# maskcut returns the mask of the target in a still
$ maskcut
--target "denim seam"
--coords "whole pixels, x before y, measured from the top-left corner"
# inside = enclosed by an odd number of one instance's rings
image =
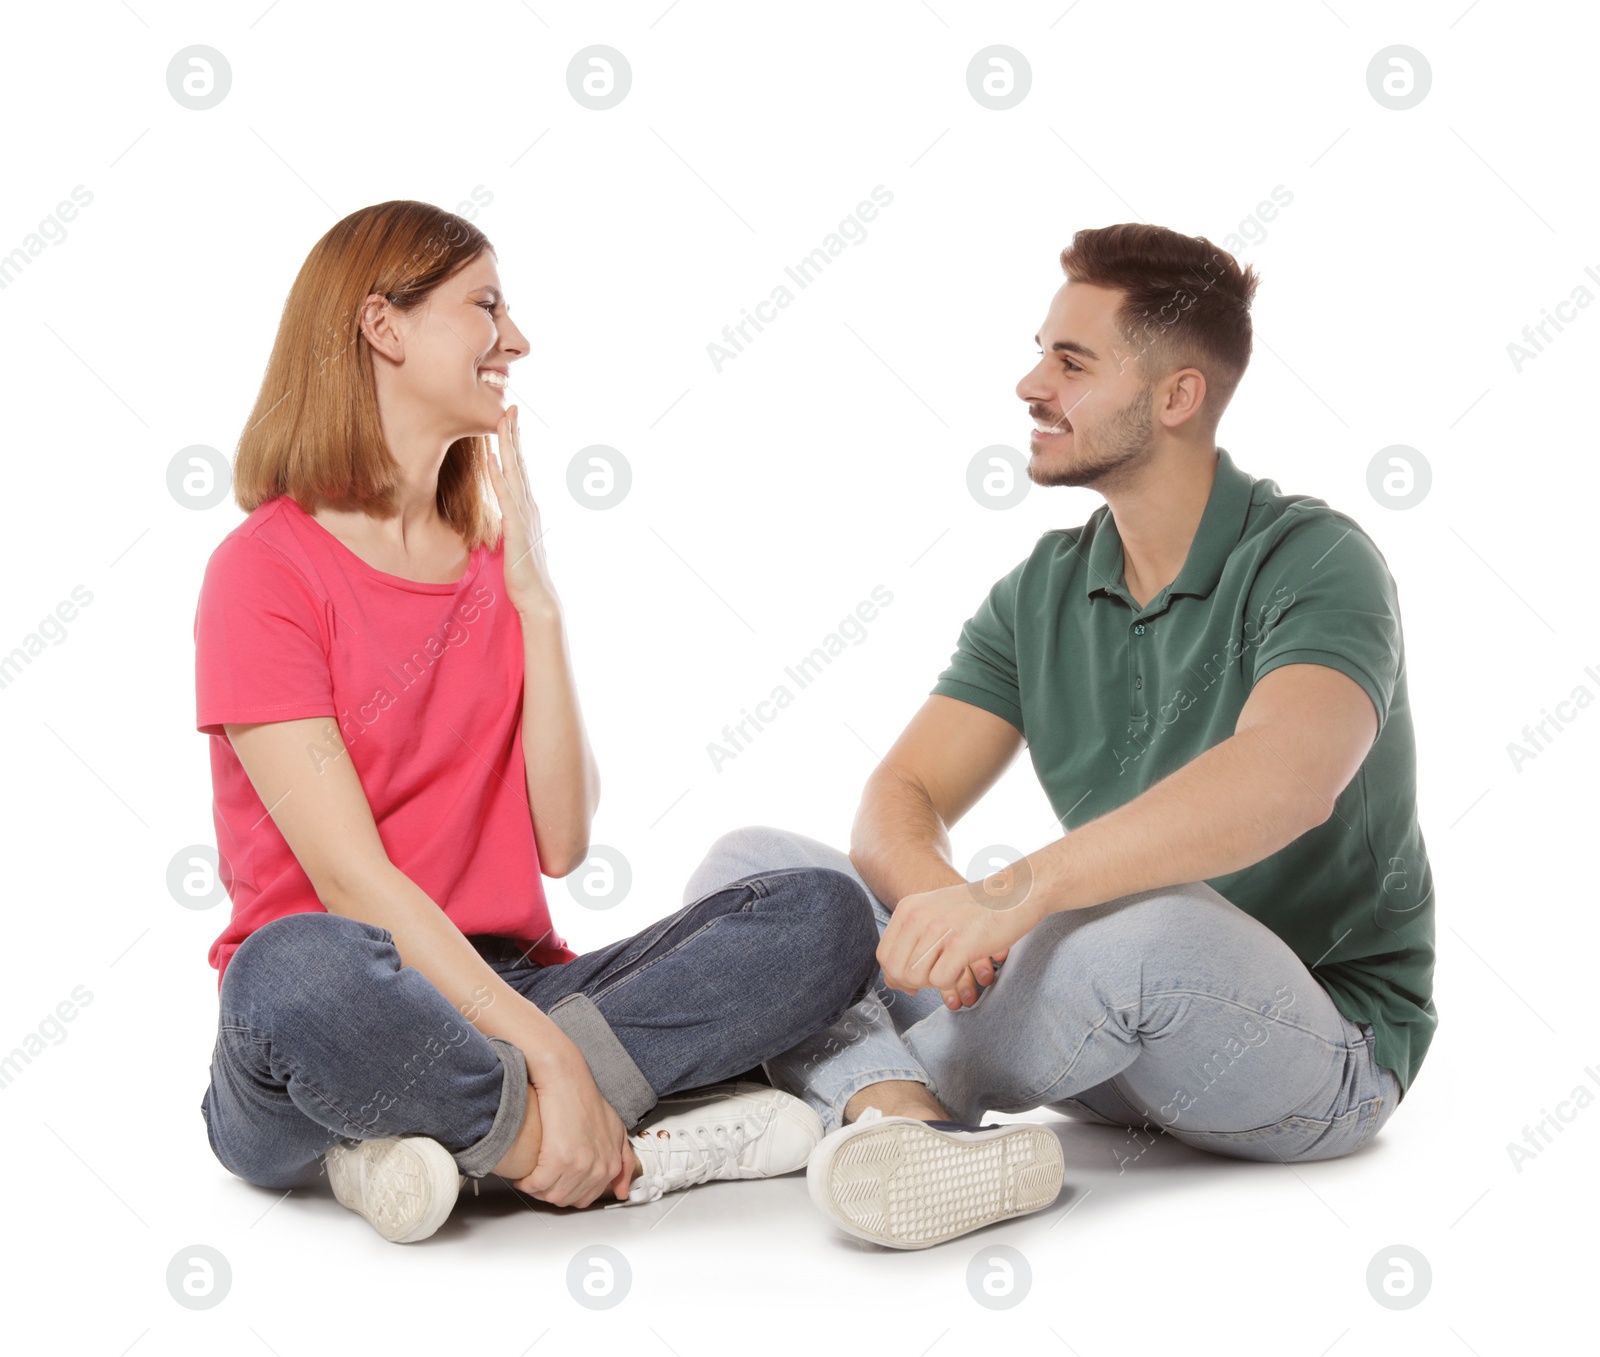
[[[255,1029],[237,1024],[227,1024],[219,1027],[219,1045],[222,1033],[230,1033],[257,1046],[270,1047],[270,1038],[256,1034]],[[297,1075],[298,1082],[309,1090],[328,1111],[330,1115],[338,1117],[350,1124],[360,1124],[357,1119],[349,1117],[314,1085]],[[257,1091],[264,1097],[276,1099],[283,1104],[294,1106],[294,1100],[284,1087]]]
[[[360,1119],[349,1114],[307,1079],[297,1073],[295,1077],[297,1084],[327,1110],[330,1116],[338,1118],[346,1126],[364,1126]],[[340,1131],[329,1131],[341,1139],[356,1139]]]
[[[1380,1092],[1355,1104],[1344,1112],[1332,1118],[1309,1117],[1292,1113],[1261,1126],[1233,1131],[1202,1131],[1178,1128],[1185,1135],[1235,1138],[1262,1135],[1293,1123],[1322,1128],[1323,1132],[1347,1124],[1360,1125],[1368,1109],[1373,1108],[1367,1123],[1374,1124],[1381,1113],[1384,1099]],[[1360,1149],[1373,1138],[1373,1133],[1369,1133],[1351,1150]]]
[[[321,1105],[332,1118],[337,1118],[344,1126],[365,1126],[359,1118],[351,1115],[308,1079],[298,1072],[293,1072],[296,1083]],[[271,1047],[271,1036],[258,1035],[255,1028],[236,1023],[223,1023],[219,1028],[219,1032],[233,1033],[256,1045]],[[284,1101],[293,1104],[293,1098],[284,1090],[281,1095]],[[350,1139],[343,1132],[329,1131],[342,1139]]]
[[[1326,1119],[1290,1114],[1262,1126],[1234,1131],[1210,1131],[1180,1128],[1171,1128],[1174,1132],[1189,1136],[1217,1136],[1232,1139],[1243,1137],[1258,1137],[1291,1124],[1300,1124],[1322,1128],[1323,1132],[1353,1121],[1358,1125],[1363,1111],[1374,1099],[1367,1099],[1336,1117]]]
[[[1109,1024],[1109,1017],[1104,1017],[1088,1032],[1057,1075],[1052,1080],[1036,1090],[1022,1095],[1024,1100],[1037,1100],[1041,1103],[1048,1101],[1060,1101],[1060,1098],[1046,1098],[1046,1094],[1066,1080],[1082,1055],[1083,1051],[1096,1034]],[[1344,1049],[1324,1041],[1324,1045],[1329,1047],[1330,1051]],[[1319,1037],[1317,1033],[1305,1033],[1314,1037]],[[1244,1005],[1234,1005],[1243,1009]],[[1068,1098],[1073,1095],[1061,1095]],[[1201,997],[1217,997],[1205,995]],[[1295,1027],[1296,1032],[1302,1030]],[[1137,1038],[1133,1044],[1138,1044]],[[1226,1000],[1222,1002],[1233,1003]]]
[[[1053,1079],[1038,1088],[1023,1095],[1024,1100],[1038,1099],[1043,1101],[1046,1094],[1066,1080],[1077,1063],[1089,1041],[1109,1023],[1111,1013],[1120,1013],[1138,1006],[1148,999],[1179,997],[1208,999],[1260,1018],[1260,1012],[1236,1000],[1225,998],[1205,990],[1169,989],[1152,992],[1135,1003],[1108,1006],[1107,1013],[1089,1031]],[[1272,1020],[1274,1024],[1282,1024],[1289,1029],[1318,1040],[1331,1052],[1348,1049],[1347,1043],[1332,1043],[1320,1034],[1279,1018]],[[1137,1033],[1134,1044],[1138,1044]]]
[[[1331,1049],[1355,1050],[1347,1041],[1330,1041],[1321,1033],[1304,1027],[1285,1018],[1267,1019],[1260,1012],[1237,1000],[1226,998],[1208,990],[1169,989],[1150,992],[1141,1001],[1177,997],[1205,999],[1242,1011],[1272,1026],[1279,1026],[1320,1041]],[[1120,1012],[1139,1005],[1132,1003],[1112,1006],[1111,1011]]]
[[[683,948],[723,920],[732,917],[732,913],[723,913],[709,919],[692,933],[683,938],[668,951],[651,957],[642,964],[613,979],[601,988],[597,988],[590,997],[594,1002],[605,998],[638,976],[642,975],[662,961],[674,956]],[[749,913],[757,898],[765,898],[765,891],[760,892],[736,912],[740,914]],[[755,881],[743,883],[755,888]]]
[[[1374,1139],[1378,1131],[1386,1103],[1382,1090],[1382,1082],[1380,1078],[1378,1093],[1358,1105],[1357,1110],[1364,1113],[1370,1105],[1371,1110],[1365,1119],[1366,1128],[1355,1149],[1362,1149]]]
[[[1031,1092],[1021,1095],[1024,1101],[1037,1098],[1042,1102],[1047,1100],[1043,1096],[1066,1079],[1082,1054],[1089,1042],[1109,1021],[1109,1017],[1103,1017],[1085,1035],[1075,1050],[1057,1075],[1035,1092]]]

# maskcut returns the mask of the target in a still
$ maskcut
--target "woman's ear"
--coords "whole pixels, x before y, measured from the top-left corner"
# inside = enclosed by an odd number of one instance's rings
[[[373,349],[392,361],[401,362],[404,356],[404,337],[395,308],[383,294],[371,293],[364,300],[359,318],[359,328]]]

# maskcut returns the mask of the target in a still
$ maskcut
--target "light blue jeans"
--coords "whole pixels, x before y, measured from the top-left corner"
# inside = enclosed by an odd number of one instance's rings
[[[833,1024],[763,1064],[771,1083],[808,1101],[832,1131],[853,1093],[883,1080],[924,1082],[954,1120],[978,1124],[987,1112],[1022,1113],[1044,1105],[1075,1119],[1131,1128],[1136,1133],[1116,1155],[1124,1167],[1161,1133],[1210,1152],[1245,1159],[1292,1161],[1340,1157],[1373,1139],[1402,1097],[1396,1073],[1376,1063],[1372,1027],[1344,1017],[1308,969],[1276,934],[1201,881],[1048,916],[1015,945],[972,1007],[950,1011],[936,989],[909,995],[886,988],[876,972],[871,992]],[[687,883],[686,901],[755,871],[805,866],[831,868],[853,877],[871,903],[880,935],[891,917],[842,851],[798,833],[752,825],[719,837]]]

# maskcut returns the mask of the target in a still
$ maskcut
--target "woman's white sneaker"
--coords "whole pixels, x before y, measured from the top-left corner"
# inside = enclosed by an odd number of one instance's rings
[[[1057,1136],[1044,1127],[1022,1123],[977,1127],[884,1114],[871,1106],[857,1120],[828,1134],[811,1156],[807,1169],[808,1191],[814,1203],[841,1228],[859,1238],[897,1249],[926,1248],[989,1224],[1041,1210],[1057,1199],[1064,1172],[1064,1160]]]
[[[375,1138],[335,1144],[324,1154],[324,1164],[336,1198],[341,1204],[361,1215],[387,1240],[398,1243],[416,1242],[431,1236],[449,1216],[464,1180],[451,1153],[439,1141],[420,1136]]]
[[[804,1167],[815,1146],[823,1139],[824,1125],[807,1103],[782,1091],[754,1082],[735,1082],[665,1096],[629,1138],[643,1169],[626,1198],[605,1208],[652,1203],[666,1193],[709,1181],[762,1178],[791,1172]]]

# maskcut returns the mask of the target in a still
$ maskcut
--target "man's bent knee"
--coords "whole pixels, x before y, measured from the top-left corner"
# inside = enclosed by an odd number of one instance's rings
[[[778,944],[830,1011],[851,1007],[865,997],[875,977],[878,929],[867,894],[853,877],[834,868],[784,868],[761,876],[768,901],[780,901],[786,924]],[[787,889],[778,885],[787,880]]]

